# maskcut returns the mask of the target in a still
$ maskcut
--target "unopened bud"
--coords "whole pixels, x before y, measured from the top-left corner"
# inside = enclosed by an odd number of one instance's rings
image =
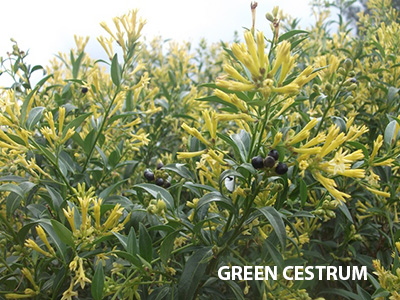
[[[328,91],[328,92],[332,90],[332,85],[329,83],[327,83],[325,87],[326,91]]]
[[[348,72],[349,71],[353,68],[353,63],[351,59],[349,58],[347,58],[344,62],[344,66]]]
[[[352,91],[357,89],[357,84],[354,83],[350,85],[347,89],[348,91]]]
[[[346,75],[346,70],[342,67],[341,66],[338,70],[338,73],[342,75]]]
[[[274,17],[275,18],[277,18],[279,11],[279,6],[275,6],[273,9],[272,14]]]
[[[271,13],[268,12],[268,14],[267,12],[265,16],[268,21],[273,22],[274,20],[274,18]]]

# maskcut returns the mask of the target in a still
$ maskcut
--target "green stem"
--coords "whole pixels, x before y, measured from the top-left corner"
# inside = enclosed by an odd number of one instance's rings
[[[193,243],[190,243],[178,249],[176,249],[172,251],[171,250],[171,255],[179,253],[179,252],[184,250],[194,245]],[[157,258],[153,260],[152,260],[150,264],[152,265],[157,262],[162,258],[159,257]]]
[[[9,223],[6,217],[2,214],[0,214],[0,217],[3,222],[6,226],[13,237],[18,244],[19,242],[18,238],[17,236],[14,230],[14,229]]]
[[[328,100],[328,106],[326,110],[325,110],[321,119],[318,126],[317,131],[316,130],[315,136],[317,136],[320,131],[322,127],[323,122],[325,119],[328,112],[332,106],[336,101],[336,99],[339,94],[344,82],[345,82],[345,78],[347,77],[347,72],[346,74],[344,77],[344,78],[340,84],[339,87],[334,96],[332,99],[333,100]]]
[[[57,159],[57,161],[53,161],[53,159],[47,155],[44,151],[41,151],[42,154],[53,167],[54,167],[61,177],[62,180],[70,191],[73,192],[73,190],[68,180],[61,171],[58,164],[58,154],[55,158]],[[34,140],[30,138],[31,143],[35,146],[36,149],[41,150],[41,148]]]
[[[101,135],[106,123],[108,119],[108,115],[113,105],[116,98],[120,91],[120,88],[118,87],[115,93],[111,102],[106,111],[98,132],[95,138],[95,140],[90,150],[88,155],[81,172],[84,173],[93,154],[95,147],[100,136]]]

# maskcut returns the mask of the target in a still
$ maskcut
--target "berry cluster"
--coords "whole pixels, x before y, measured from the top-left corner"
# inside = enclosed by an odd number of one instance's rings
[[[150,169],[146,169],[144,172],[144,177],[150,182],[154,181],[155,179],[155,184],[162,187],[167,188],[171,186],[170,178],[168,174],[159,170],[164,166],[162,162],[159,162],[156,167],[157,171],[155,173]]]
[[[273,149],[269,152],[267,157],[264,159],[260,156],[253,157],[251,161],[252,166],[256,169],[268,168],[272,168],[275,167],[275,172],[280,175],[281,175],[285,174],[288,170],[288,168],[287,164],[280,162],[276,163],[279,159],[279,155],[278,151]]]

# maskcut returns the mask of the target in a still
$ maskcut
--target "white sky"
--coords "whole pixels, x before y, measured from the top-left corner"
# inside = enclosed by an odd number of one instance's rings
[[[90,40],[86,49],[92,57],[97,58],[103,53],[95,37],[102,35],[107,36],[106,32],[100,27],[99,22],[104,21],[111,25],[113,17],[122,15],[131,9],[139,8],[139,15],[146,19],[147,23],[142,33],[148,37],[159,35],[166,38],[196,42],[202,37],[206,37],[207,41],[214,42],[221,40],[230,41],[236,29],[241,35],[242,27],[251,27],[250,0],[156,0],[152,1],[140,0],[99,0],[95,1],[81,0],[62,1],[58,0],[21,0],[17,1],[1,1],[0,32],[0,56],[6,57],[6,52],[11,50],[10,37],[16,39],[22,51],[29,49],[28,63],[32,65],[40,64],[45,65],[58,51],[67,52],[75,45],[73,35],[90,36]],[[269,31],[269,23],[265,18],[265,13],[270,12],[275,5],[279,5],[284,12],[302,20],[301,24],[303,29],[315,20],[311,15],[311,9],[308,4],[309,0],[258,0],[256,28],[265,32]]]

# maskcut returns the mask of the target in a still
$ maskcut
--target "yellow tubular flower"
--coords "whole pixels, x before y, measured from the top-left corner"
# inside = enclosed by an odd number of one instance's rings
[[[250,84],[250,81],[249,81],[245,78],[233,67],[227,64],[224,64],[223,67],[224,71],[228,74],[233,78],[244,83]]]
[[[365,176],[365,170],[361,169],[348,169],[342,172],[339,172],[336,174],[348,177],[357,178],[364,178]]]
[[[61,135],[63,130],[63,126],[65,118],[65,107],[59,107],[59,118],[58,116],[59,125],[58,127],[59,135]]]
[[[30,281],[33,286],[35,290],[39,290],[39,287],[38,286],[33,279],[32,275],[29,269],[25,268],[22,268],[21,271],[22,274]]]
[[[263,239],[264,240],[268,238],[267,234],[259,227],[258,226],[258,230],[260,234]]]
[[[283,134],[281,132],[277,132],[275,136],[274,137],[274,141],[272,145],[271,144],[271,148],[275,148],[279,143],[282,139]]]
[[[247,109],[244,105],[244,101],[240,99],[239,98],[236,94],[232,94],[230,95],[231,103],[233,104],[240,110],[243,112],[247,112]]]
[[[18,148],[20,145],[15,142],[10,138],[7,136],[3,130],[0,130],[0,138],[4,140],[6,142],[11,146],[14,146]]]
[[[103,231],[106,231],[110,228],[114,227],[122,215],[123,211],[123,209],[120,204],[116,204],[106,221],[103,225]]]
[[[257,55],[256,43],[255,43],[253,35],[250,31],[246,31],[244,35],[245,41],[253,63],[255,68],[256,68],[256,73],[255,73],[251,75],[258,76],[260,67],[259,61]]]
[[[238,114],[216,114],[216,119],[219,121],[228,121],[240,119],[250,122],[254,122],[257,121],[248,115],[249,114],[242,113]]]
[[[79,263],[79,270],[78,268],[77,278],[75,282],[75,285],[80,284],[80,285],[82,289],[85,287],[85,283],[91,283],[91,280],[86,277],[83,267],[83,259],[81,258],[80,257],[78,261]]]
[[[68,221],[73,233],[76,230],[74,220],[74,208],[71,209],[68,205],[67,208],[67,210],[63,209],[63,212]]]
[[[310,155],[313,154],[319,153],[321,151],[321,147],[307,148],[302,147],[300,148],[294,148],[293,146],[293,151],[297,153],[306,154]]]
[[[244,112],[248,111],[244,104],[245,102],[242,100],[238,98],[236,94],[229,94],[229,95],[217,89],[215,89],[214,92],[215,96],[226,102],[230,103],[234,105],[240,110]]]
[[[374,145],[373,150],[370,156],[370,161],[372,162],[379,150],[383,144],[383,136],[381,135],[380,134],[374,142]]]
[[[231,100],[230,101],[230,96],[222,91],[218,89],[214,89],[214,92],[215,96],[216,96],[222,100],[227,101],[225,102],[230,102]]]
[[[81,209],[82,222],[81,226],[81,230],[83,230],[83,231],[87,228],[88,222],[88,208],[89,204],[92,199],[86,196],[82,197],[78,197],[78,199]]]
[[[287,144],[289,145],[293,145],[298,143],[307,138],[310,134],[310,130],[315,127],[315,126],[318,122],[318,120],[317,119],[313,119],[308,123],[307,123],[305,127],[302,130],[289,140]]]
[[[71,281],[70,287],[65,291],[64,292],[62,297],[61,300],[72,300],[74,296],[75,297],[78,297],[78,292],[74,291],[73,290],[74,284],[73,286],[73,281]]]
[[[329,128],[328,133],[325,142],[322,148],[321,152],[318,156],[322,158],[339,146],[346,140],[345,134],[343,133],[339,134],[340,128],[335,125],[333,125]]]
[[[218,152],[217,152],[213,150],[209,150],[208,152],[208,156],[209,154],[213,159],[217,161],[223,165],[227,164],[226,163],[223,159],[223,156],[225,156],[221,153],[220,152],[218,156]]]
[[[49,249],[50,253],[54,254],[55,252],[51,245],[49,243],[46,234],[43,229],[39,224],[37,227],[36,225],[36,230],[40,238],[44,243],[48,249]]]
[[[288,60],[282,64],[281,72],[280,75],[279,79],[278,84],[282,84],[282,83],[286,77],[289,71],[293,68],[295,64],[295,60],[297,57],[297,55],[296,55],[292,57],[289,56]],[[300,86],[300,84],[296,81],[299,77],[294,81],[293,82]]]
[[[365,133],[369,131],[369,130],[365,125],[361,126],[358,126],[354,125],[349,128],[346,138],[347,141],[354,141],[360,136]]]
[[[207,149],[195,152],[177,152],[177,158],[180,159],[187,159],[196,157],[201,155],[207,153]]]
[[[380,191],[376,189],[368,187],[366,187],[367,190],[376,195],[381,196],[387,198],[389,198],[390,197],[390,193],[384,192],[385,191]]]
[[[203,143],[203,144],[208,145],[209,145],[209,143],[201,134],[197,129],[189,127],[186,123],[183,123],[181,127],[188,133],[191,135],[195,137]]]
[[[350,198],[350,195],[347,194],[339,191],[336,188],[337,186],[334,180],[329,178],[324,177],[319,171],[316,171],[312,173],[313,177],[323,185],[327,190],[330,194],[338,200],[345,202],[345,198]]]
[[[32,133],[24,129],[15,129],[15,133],[24,141],[26,146],[29,147],[29,137]]]
[[[29,239],[24,242],[25,247],[26,247],[30,248],[48,257],[52,257],[52,256],[49,252],[45,251],[38,246],[36,242],[31,239]]]
[[[24,294],[10,293],[9,293],[5,295],[6,299],[21,299],[32,298],[36,296],[41,292],[39,291],[34,291],[31,289],[28,288],[24,290]]]
[[[102,36],[100,36],[96,38],[105,51],[110,60],[112,60],[114,54],[113,51],[112,47],[112,43],[110,43]],[[98,90],[100,90],[97,87],[95,88]]]
[[[388,159],[383,160],[385,161],[375,162],[370,165],[375,166],[392,166],[394,161],[395,161],[394,159],[390,158]]]
[[[259,61],[260,71],[261,73],[263,68],[264,69],[264,73],[268,68],[268,58],[265,54],[265,41],[263,33],[259,31],[258,33],[257,31],[257,45],[258,55]]]
[[[64,138],[61,139],[60,144],[63,144],[64,143],[75,134],[75,128],[69,128],[66,133],[64,137]]]
[[[205,123],[205,125],[210,134],[211,138],[214,139],[216,138],[216,132],[217,128],[214,127],[214,123],[211,121],[210,112],[211,111],[206,110],[204,111],[202,111],[202,113]]]
[[[89,36],[87,36],[84,40],[84,38],[80,36],[74,35],[75,45],[76,43],[77,48],[79,53],[83,52],[89,40]]]
[[[302,146],[302,148],[308,148],[316,145],[321,143],[325,140],[326,136],[324,133],[319,133],[317,136],[312,139]]]
[[[277,54],[274,65],[271,71],[270,70],[270,74],[275,75],[275,74],[284,61],[286,61],[290,56],[290,52],[291,44],[285,40],[286,41],[281,42],[276,48]]]
[[[100,22],[100,26],[108,32],[114,39],[115,40],[117,40],[116,36],[113,33],[105,22],[103,21],[104,22]]]
[[[289,108],[294,102],[294,98],[289,98],[291,99],[286,100],[284,104],[280,110],[276,113],[275,112],[273,119],[277,118]]]
[[[293,82],[297,84],[301,87],[316,77],[318,74],[317,72],[312,74],[312,73],[314,69],[312,66],[308,66],[307,68],[302,71],[302,72]]]
[[[103,199],[96,199],[98,200],[94,200],[93,211],[94,212],[95,224],[96,228],[99,229],[100,227],[100,211],[102,200]]]
[[[251,91],[255,89],[256,87],[257,86],[253,84],[249,84],[240,82],[228,81],[221,79],[217,79],[216,81],[216,85],[220,87],[235,91]]]
[[[246,51],[245,46],[245,45],[241,43],[242,44],[236,44],[236,43],[232,45],[231,49],[234,55],[239,61],[243,62],[244,60],[244,55]]]
[[[272,92],[274,92],[284,94],[294,94],[299,92],[299,85],[297,85],[297,84],[293,82],[289,84],[281,87],[271,87]]]
[[[56,134],[54,122],[52,113],[51,112],[47,112],[46,114],[45,112],[45,118],[49,125],[51,130],[51,136],[53,140],[56,138]]]

